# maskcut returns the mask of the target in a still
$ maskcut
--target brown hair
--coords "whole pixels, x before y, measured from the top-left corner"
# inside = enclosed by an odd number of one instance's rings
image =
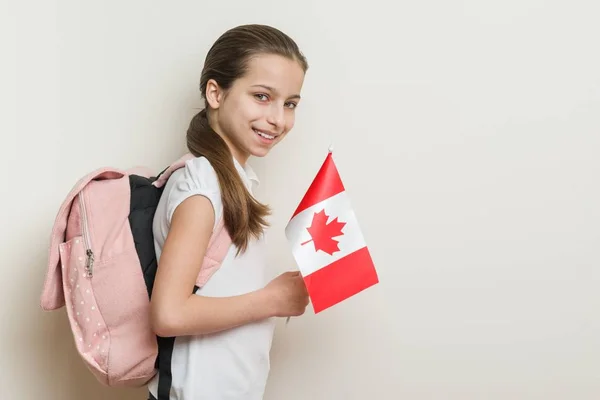
[[[266,218],[270,212],[269,207],[258,202],[246,188],[234,165],[232,153],[224,140],[210,127],[208,115],[210,111],[208,105],[193,118],[187,132],[187,148],[196,157],[202,156],[206,157],[216,172],[220,186],[223,205],[224,225],[239,253],[245,251],[251,236],[258,237],[268,224]],[[206,101],[206,93],[207,81],[214,79],[223,90],[229,89],[235,80],[246,74],[249,58],[261,54],[271,54],[280,55],[299,62],[304,71],[309,68],[305,58],[294,41],[278,29],[263,25],[242,25],[229,30],[219,37],[208,52],[201,76],[200,87],[202,99]]]

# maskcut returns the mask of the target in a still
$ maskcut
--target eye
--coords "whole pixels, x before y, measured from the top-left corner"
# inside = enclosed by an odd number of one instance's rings
[[[297,103],[293,102],[288,102],[287,104],[286,102],[286,107],[293,109],[295,109],[298,105]]]
[[[260,94],[255,94],[254,97],[258,99],[260,101],[264,101],[268,100],[268,96],[266,94],[258,93]]]

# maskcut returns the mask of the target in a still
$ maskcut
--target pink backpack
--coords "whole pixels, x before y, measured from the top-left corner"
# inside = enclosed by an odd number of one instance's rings
[[[193,156],[187,153],[155,179],[146,167],[127,170],[102,168],[86,175],[76,183],[60,207],[51,234],[48,268],[41,297],[41,308],[46,311],[56,310],[65,306],[77,350],[85,364],[100,382],[108,386],[141,387],[157,374],[158,339],[151,329],[149,314],[150,299],[156,266],[152,229],[152,221],[155,209],[165,184],[170,175]],[[221,265],[231,241],[221,219],[213,234],[195,286],[201,287]]]

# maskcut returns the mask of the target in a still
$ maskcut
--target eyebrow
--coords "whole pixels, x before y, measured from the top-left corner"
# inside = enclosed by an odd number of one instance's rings
[[[254,87],[260,87],[270,91],[274,93],[278,93],[278,91],[274,88],[267,85],[262,84],[258,84],[256,85],[251,86]],[[289,97],[291,99],[301,99],[301,96],[298,94],[296,94]]]

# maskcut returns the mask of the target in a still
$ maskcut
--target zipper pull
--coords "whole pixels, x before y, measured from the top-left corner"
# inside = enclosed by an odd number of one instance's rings
[[[85,270],[86,268],[87,277],[90,278],[93,276],[94,255],[91,249],[87,249],[89,250],[86,250],[87,260]]]

